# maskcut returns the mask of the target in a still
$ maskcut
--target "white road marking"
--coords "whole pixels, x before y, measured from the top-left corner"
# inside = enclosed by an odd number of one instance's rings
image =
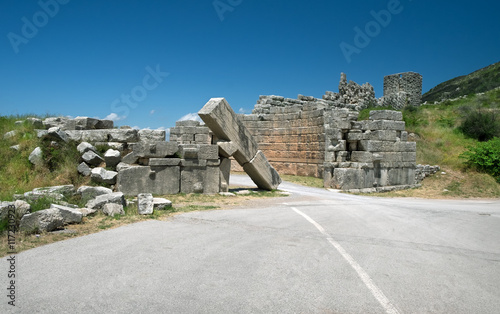
[[[399,312],[395,307],[384,294],[375,284],[368,274],[364,270],[353,258],[350,254],[346,252],[344,248],[329,235],[322,226],[315,221],[310,217],[296,208],[292,207],[290,208],[303,217],[317,228],[326,238],[332,245],[350,265],[357,273],[360,278],[373,295],[385,310],[389,314],[398,314]]]

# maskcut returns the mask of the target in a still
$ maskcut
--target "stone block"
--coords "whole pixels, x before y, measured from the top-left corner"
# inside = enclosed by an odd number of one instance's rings
[[[236,145],[233,142],[229,141],[218,141],[217,144],[219,148],[219,154],[224,157],[228,158],[234,155],[234,154],[237,150],[237,149]]]
[[[258,151],[254,159],[253,159],[248,163],[243,165],[243,170],[249,175],[252,180],[259,188],[267,190],[273,190],[277,188],[281,182],[281,178],[274,168],[270,165],[265,156],[261,151]]]
[[[372,120],[390,120],[401,121],[403,118],[402,113],[401,111],[385,110],[375,110],[369,112],[369,119]]]
[[[129,165],[136,164],[138,161],[139,157],[133,152],[131,152],[122,158],[122,163],[131,164]]]
[[[112,142],[129,143],[138,142],[139,140],[139,135],[138,130],[134,129],[114,129],[105,131],[108,132],[108,142]]]
[[[103,161],[104,163],[104,159],[92,151],[87,151],[87,152],[83,154],[82,159],[88,164],[92,166],[99,166]]]
[[[91,175],[91,171],[92,169],[84,162],[83,162],[78,165],[77,170],[81,175],[85,176],[89,176]]]
[[[101,167],[97,167],[91,170],[91,177],[92,181],[99,183],[114,184],[116,183],[117,175],[118,173],[114,171],[109,171]]]
[[[153,203],[154,199],[152,194],[150,193],[142,193],[138,194],[138,214],[141,215],[145,215],[152,214],[153,212],[154,207]]]
[[[84,200],[89,200],[96,197],[100,195],[109,194],[114,193],[111,189],[104,187],[81,186],[77,191],[77,194],[81,195],[81,199]]]
[[[42,149],[40,147],[36,147],[30,154],[28,159],[33,165],[38,166],[42,166],[44,162],[43,157]]]
[[[181,177],[180,192],[188,194],[191,193],[204,193],[204,183],[205,177],[206,167],[183,167],[181,171]]]
[[[164,130],[153,130],[143,129],[138,131],[138,135],[139,141],[146,142],[162,142],[166,141],[166,131]]]
[[[87,142],[81,142],[77,147],[78,152],[81,154],[83,154],[87,152],[88,151],[92,151],[95,153],[97,153],[97,149],[94,146]]]
[[[215,194],[220,192],[220,179],[221,181],[219,167],[215,166],[217,167],[207,167],[204,174],[203,191],[204,194]]]
[[[351,154],[351,160],[352,162],[369,163],[373,162],[373,155],[371,152],[357,151],[352,151]]]
[[[66,206],[59,205],[55,204],[51,204],[50,208],[53,208],[58,209],[63,219],[63,224],[81,223],[82,221],[83,214],[77,209]]]
[[[180,146],[180,157],[186,159],[196,159],[200,158],[198,156],[200,149],[200,145],[192,144],[184,144]]]
[[[125,215],[124,208],[123,210],[123,205],[114,203],[106,203],[108,204],[104,204],[101,210],[103,213],[107,215],[112,217],[116,215]]]
[[[224,98],[212,98],[207,103],[198,113],[201,118],[217,137],[218,139],[226,141],[232,141],[237,148],[234,157],[241,166],[251,161],[257,153],[258,149],[258,145],[251,134],[229,105]]]
[[[178,121],[176,122],[176,126],[186,126],[195,127],[200,125],[200,122],[195,120],[184,120],[182,121]]]
[[[358,148],[360,151],[377,152],[390,152],[394,151],[394,144],[396,143],[385,141],[363,140],[358,142]]]
[[[159,195],[172,194],[177,194],[180,190],[180,166],[160,166],[152,168],[148,166],[133,166],[119,171],[117,179],[117,189],[128,196],[138,195],[138,194],[147,192]]]
[[[115,167],[121,160],[121,155],[119,151],[118,150],[110,149],[105,152],[104,158],[107,167]]]
[[[181,162],[181,159],[179,158],[152,158],[150,159],[149,160],[149,166],[153,167],[174,166],[179,166]]]
[[[219,149],[220,148],[216,145],[199,145],[199,149],[198,158],[201,159],[218,159],[219,157],[219,153],[218,155]]]
[[[223,192],[228,192],[229,190],[230,179],[231,165],[231,159],[227,158],[221,158],[219,170],[220,172],[220,191]]]
[[[53,208],[41,210],[30,214],[24,215],[21,219],[19,229],[21,231],[29,233],[40,232],[44,231],[49,232],[57,229],[63,227],[64,223],[63,217],[58,209]]]
[[[181,166],[184,167],[206,167],[207,165],[207,160],[203,159],[181,159]]]

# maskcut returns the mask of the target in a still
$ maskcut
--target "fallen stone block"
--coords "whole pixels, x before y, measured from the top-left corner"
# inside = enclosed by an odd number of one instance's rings
[[[64,220],[59,209],[53,208],[41,210],[30,214],[24,215],[21,219],[19,229],[21,231],[29,233],[42,232],[44,231],[49,232],[55,230],[64,226]]]
[[[104,158],[107,167],[115,167],[121,160],[121,155],[119,151],[118,150],[110,149],[105,152]]]
[[[126,205],[124,195],[122,192],[115,192],[113,193],[100,195],[93,199],[87,202],[85,207],[91,209],[102,209],[102,207],[106,204],[111,203],[118,204],[124,206]]]
[[[114,171],[109,171],[101,167],[97,167],[91,170],[91,177],[92,181],[99,183],[114,184],[116,183],[116,180],[118,173]]]
[[[111,189],[104,187],[103,187],[82,186],[75,192],[80,195],[83,200],[88,200],[96,197],[100,195],[109,194],[113,193]]]
[[[78,208],[80,209],[76,209],[80,212],[81,212],[83,217],[85,217],[95,214],[97,211],[97,209],[82,208]]]
[[[104,159],[94,152],[92,151],[87,151],[82,155],[82,159],[88,164],[94,166],[99,166],[103,161],[104,163]]]
[[[91,144],[87,142],[81,142],[77,147],[78,152],[83,155],[85,153],[89,151],[91,151],[95,153],[97,153],[97,149]]]
[[[31,212],[31,208],[30,204],[25,201],[21,200],[17,200],[13,202],[0,202],[0,221],[5,219],[8,217],[9,213],[9,206],[14,206],[14,213],[17,220],[18,220],[25,215]]]
[[[67,133],[62,130],[58,127],[51,127],[50,129],[49,127],[46,137],[52,140],[58,141],[62,141],[66,143],[69,142],[70,139]]]
[[[233,156],[238,163],[242,166],[259,188],[271,190],[276,188],[281,183],[281,179],[275,169],[269,163],[262,152],[258,150],[258,146],[256,141],[240,119],[235,113],[224,98],[212,98],[198,113],[201,118],[219,140],[227,141],[231,141],[237,149]]]
[[[152,214],[153,212],[154,206],[153,201],[154,201],[153,197],[151,193],[140,193],[138,196],[138,214],[143,215]]]
[[[36,128],[39,129],[44,127],[43,124],[42,120],[37,118],[29,117],[26,120],[32,125]]]
[[[90,176],[91,174],[92,169],[84,162],[81,162],[77,168],[77,171],[84,176]]]
[[[270,165],[265,156],[261,151],[258,151],[254,159],[253,159],[248,163],[244,164],[243,167],[244,171],[249,175],[252,180],[259,188],[269,190],[273,190],[277,188],[281,182],[281,178],[274,168]]]
[[[161,210],[163,210],[167,208],[171,208],[172,207],[172,203],[171,201],[164,198],[153,198],[153,205],[154,209]]]
[[[59,205],[55,204],[51,204],[51,208],[58,209],[63,219],[63,224],[81,223],[83,215],[79,210],[66,206]]]
[[[30,154],[29,156],[29,160],[33,165],[38,166],[42,166],[44,162],[43,159],[43,155],[42,151],[40,147],[36,147]]]
[[[114,203],[107,203],[103,205],[102,209],[101,209],[103,213],[109,216],[121,215],[125,215],[124,208],[123,210],[123,205]]]

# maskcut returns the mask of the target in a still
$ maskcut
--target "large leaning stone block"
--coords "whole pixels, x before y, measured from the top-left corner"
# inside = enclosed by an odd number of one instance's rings
[[[281,182],[281,178],[277,172],[269,163],[264,154],[259,150],[254,159],[253,159],[248,163],[243,166],[244,171],[248,174],[254,183],[260,188],[268,190],[278,189],[277,188]]]

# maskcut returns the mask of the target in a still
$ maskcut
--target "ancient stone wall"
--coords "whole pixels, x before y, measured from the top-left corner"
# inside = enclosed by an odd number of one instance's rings
[[[384,95],[379,102],[380,105],[384,106],[388,106],[399,110],[408,105],[415,106],[420,106],[422,101],[422,77],[419,73],[411,72],[407,72],[403,73],[393,74],[384,77]]]

